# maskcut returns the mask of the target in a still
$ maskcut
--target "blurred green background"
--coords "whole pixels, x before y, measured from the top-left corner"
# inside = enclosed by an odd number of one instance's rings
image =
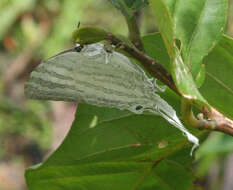
[[[26,167],[40,162],[48,156],[61,142],[65,135],[68,131],[73,119],[76,106],[74,103],[34,101],[30,100],[25,100],[23,90],[25,81],[33,69],[43,60],[73,46],[71,38],[72,33],[76,28],[79,22],[84,26],[89,25],[102,27],[114,33],[127,35],[127,28],[122,15],[115,9],[111,5],[108,0],[87,0],[83,1],[73,0],[1,0],[0,3],[0,190],[22,190],[26,189],[23,175]],[[229,190],[233,189],[233,142],[231,137],[218,133],[212,133],[206,142],[202,145],[197,153],[197,159],[193,166],[199,178],[197,183],[202,184],[203,189],[218,190],[218,189]],[[157,31],[156,25],[150,8],[145,7],[140,17],[141,33],[145,34]],[[233,36],[233,0],[229,0],[229,12],[227,25],[225,29],[226,34]]]

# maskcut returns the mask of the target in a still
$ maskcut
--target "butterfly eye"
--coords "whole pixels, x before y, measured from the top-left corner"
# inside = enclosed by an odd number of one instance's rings
[[[83,45],[77,44],[74,49],[77,51],[75,52],[81,52],[82,48],[83,50]]]
[[[144,107],[140,105],[139,105],[135,108],[137,111],[142,109]]]

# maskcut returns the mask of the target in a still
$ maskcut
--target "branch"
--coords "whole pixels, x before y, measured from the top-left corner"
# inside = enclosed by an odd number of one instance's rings
[[[210,120],[214,121],[216,125],[215,126],[214,130],[217,131],[219,131],[230,135],[233,136],[233,121],[226,117],[221,113],[212,107],[211,108],[210,110],[204,107],[202,111],[208,118]]]
[[[198,114],[197,119],[194,115],[192,111],[192,107],[190,102],[187,99],[183,98],[182,98],[182,103],[181,110],[183,118],[184,121],[189,125],[194,128],[211,130],[212,131],[219,131],[227,134],[233,136],[233,121],[227,118],[222,114],[212,107],[209,109],[205,107],[204,106],[202,111],[207,117],[207,119],[204,118],[203,114]]]
[[[205,107],[200,111],[208,117],[205,119],[199,115],[198,119],[193,115],[191,103],[186,100],[182,97],[182,114],[186,123],[195,128],[202,129],[207,129],[213,131],[220,131],[229,135],[233,136],[233,121],[226,117],[215,109],[214,107],[206,108]],[[134,47],[127,44],[119,39],[111,33],[109,33],[106,38],[112,44],[121,49],[130,55],[135,59],[139,61],[144,68],[154,77],[158,79],[165,84],[177,94],[183,96],[179,92],[169,72],[158,62],[141,51]]]

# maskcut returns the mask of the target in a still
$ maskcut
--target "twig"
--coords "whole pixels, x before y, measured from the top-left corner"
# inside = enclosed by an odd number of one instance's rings
[[[137,12],[135,12],[133,16],[130,18],[125,17],[129,32],[129,38],[133,44],[134,44],[137,49],[144,52],[144,49],[143,44],[141,38],[140,31],[138,26],[137,17]]]
[[[183,98],[182,99],[182,104],[181,108],[183,118],[185,122],[189,125],[194,128],[211,130],[212,131],[220,131],[229,135],[233,136],[233,121],[227,118],[222,114],[212,107],[209,109],[205,107],[204,106],[202,111],[207,117],[207,119],[204,118],[203,114],[200,114],[197,116],[198,118],[195,117],[192,111],[192,107],[190,102],[187,99]]]
[[[210,120],[214,121],[216,125],[215,126],[214,130],[216,131],[220,131],[229,135],[233,136],[233,121],[226,117],[221,113],[214,108],[212,107],[211,106],[210,110],[205,107],[204,107],[202,111],[208,118]]]

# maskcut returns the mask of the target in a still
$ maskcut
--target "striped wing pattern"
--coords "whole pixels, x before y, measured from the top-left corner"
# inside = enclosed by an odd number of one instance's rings
[[[198,139],[188,132],[184,127],[178,118],[174,109],[158,95],[154,91],[158,89],[150,80],[139,66],[133,63],[125,56],[116,52],[112,53],[106,57],[106,53],[99,45],[95,52],[92,51],[95,50],[95,46],[88,45],[92,47],[81,52],[77,52],[72,49],[59,54],[49,59],[45,62],[41,64],[34,70],[25,86],[25,93],[26,97],[34,99],[68,101],[82,102],[99,106],[114,107],[120,109],[126,109],[135,113],[141,113],[146,110],[160,115],[173,125],[183,131],[190,141],[194,143],[197,147],[198,143]],[[137,109],[139,105],[142,109]]]
[[[101,106],[116,107],[122,109],[128,109],[137,105],[135,104],[146,104],[149,100],[153,98],[153,92],[154,90],[153,85],[143,71],[136,65],[129,61],[129,59],[116,52],[112,53],[108,64],[105,63],[105,54],[101,54],[93,56],[88,56],[83,53],[72,51],[67,51],[69,52],[55,56],[40,64],[32,73],[25,87],[25,91],[26,97],[34,99],[70,101],[84,102],[87,103]]]

